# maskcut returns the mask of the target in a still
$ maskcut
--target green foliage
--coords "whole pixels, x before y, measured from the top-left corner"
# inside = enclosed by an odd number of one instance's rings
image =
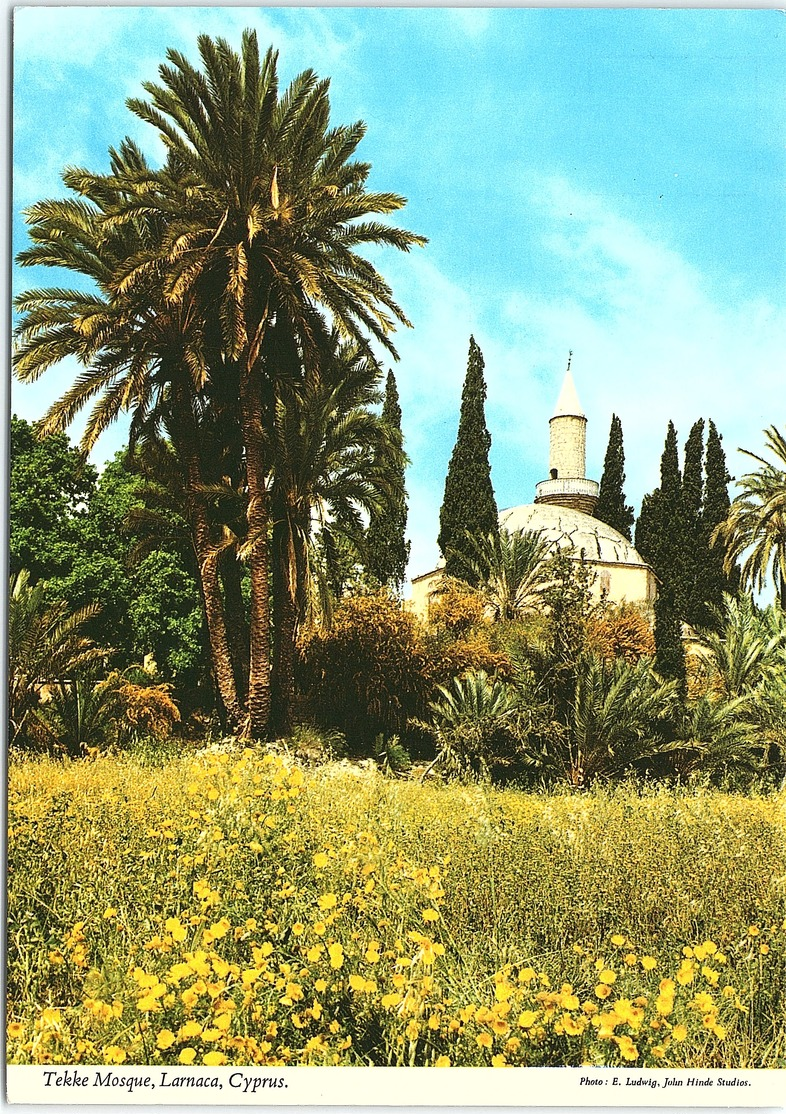
[[[514,716],[516,705],[512,689],[498,678],[489,676],[483,671],[471,670],[462,677],[456,677],[450,687],[440,686],[438,698],[429,704],[430,723],[437,745],[435,764],[449,776],[476,778],[485,781],[489,780],[493,761],[505,747],[503,740]]]
[[[10,571],[13,576],[23,568],[27,570],[32,583],[65,574],[82,551],[84,518],[96,485],[97,473],[70,444],[65,433],[39,439],[31,424],[13,415],[10,427],[9,517],[9,549]]]
[[[657,668],[665,678],[684,679],[685,671],[681,624],[687,608],[690,555],[690,534],[678,457],[677,435],[673,423],[669,422],[666,440],[661,460],[661,486],[644,499],[636,529],[636,549],[651,566],[659,580],[658,594],[655,604],[655,635]]]
[[[775,459],[769,460],[747,450],[741,450],[759,464],[758,469],[742,476],[738,482],[739,492],[731,505],[727,519],[718,526],[712,538],[726,544],[725,572],[730,573],[736,560],[744,557],[739,574],[742,584],[760,591],[765,586],[768,570],[772,572],[776,594],[782,608],[786,608],[786,437],[773,425],[764,432],[768,447]]]
[[[516,530],[512,532],[502,528],[481,537],[475,537],[468,532],[464,544],[465,553],[459,558],[467,572],[466,579],[475,583],[486,614],[494,620],[507,620],[521,617],[538,609],[542,604],[543,594],[549,583],[551,570],[548,559],[551,552],[551,545],[541,531]]]
[[[721,438],[713,421],[710,421],[706,449],[704,499],[702,511],[702,524],[705,541],[702,596],[706,608],[705,621],[713,622],[712,616],[718,613],[722,607],[724,593],[737,594],[740,581],[739,570],[732,557],[728,570],[726,568],[726,547],[722,539],[716,535],[716,530],[727,518],[730,507],[728,485],[732,478],[727,471],[726,460]]]
[[[395,377],[391,369],[387,375],[385,395],[381,418],[389,434],[394,453],[386,452],[384,459],[375,462],[379,471],[386,479],[379,510],[372,508],[366,536],[367,553],[365,562],[368,572],[377,583],[399,593],[404,582],[410,547],[405,535],[407,522],[407,498],[404,475],[406,460],[402,454],[403,440],[401,426],[401,410]]]
[[[471,336],[467,370],[463,388],[457,439],[450,460],[441,510],[438,543],[446,562],[445,571],[447,575],[460,577],[475,585],[478,578],[466,565],[472,555],[467,546],[467,537],[485,538],[498,532],[498,514],[491,481],[489,458],[491,439],[486,426],[485,415],[486,390],[483,355]]]
[[[408,718],[420,712],[428,692],[422,631],[417,620],[385,592],[345,599],[337,608],[331,628],[314,630],[305,640],[302,653],[301,681],[314,714],[322,724],[343,731],[351,748],[368,753],[377,735],[403,734]]]
[[[41,715],[41,693],[46,686],[71,684],[84,669],[106,659],[108,651],[96,645],[84,632],[85,625],[98,611],[94,605],[72,611],[65,602],[48,603],[42,584],[31,586],[26,570],[20,570],[11,580],[8,604],[8,655],[9,667],[8,688],[9,740],[13,745],[40,741],[44,725]]]
[[[623,433],[620,419],[615,413],[612,417],[608,444],[600,484],[598,500],[593,513],[595,518],[610,525],[629,541],[631,540],[631,530],[634,520],[633,507],[626,504],[623,486],[625,481],[624,460]]]

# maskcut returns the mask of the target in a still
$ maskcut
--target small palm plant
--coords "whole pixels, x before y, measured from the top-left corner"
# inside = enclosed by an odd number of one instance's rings
[[[98,606],[90,605],[72,612],[65,602],[50,603],[46,598],[44,586],[41,582],[31,587],[27,570],[22,570],[11,578],[8,609],[9,701],[9,741],[14,744],[26,741],[43,723],[41,716],[41,696],[45,687],[72,681],[79,672],[105,659],[109,651],[97,645],[83,633],[84,624],[98,613]]]
[[[510,725],[516,710],[516,699],[509,686],[497,678],[488,676],[484,670],[470,671],[463,677],[454,678],[451,687],[439,686],[440,696],[428,706],[432,717],[428,726],[437,743],[437,754],[434,765],[442,769],[448,776],[475,777],[483,781],[490,778],[491,762],[500,739]]]
[[[541,531],[516,530],[511,532],[503,528],[498,532],[479,538],[467,534],[467,548],[470,555],[466,560],[488,615],[495,620],[512,620],[522,618],[542,606],[542,594],[552,579],[548,562],[553,548]]]

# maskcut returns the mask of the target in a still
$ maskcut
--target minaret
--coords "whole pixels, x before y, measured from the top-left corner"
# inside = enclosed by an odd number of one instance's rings
[[[599,484],[586,478],[586,435],[587,419],[580,404],[571,372],[572,351],[569,355],[566,373],[554,413],[550,420],[550,443],[549,462],[550,478],[537,484],[535,502],[561,505],[591,515],[598,499]]]

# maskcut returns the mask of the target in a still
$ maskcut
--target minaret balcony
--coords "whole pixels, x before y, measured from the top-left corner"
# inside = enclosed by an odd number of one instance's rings
[[[536,484],[535,502],[561,505],[591,515],[593,511],[599,495],[599,484],[595,481],[581,477],[566,477],[546,480]]]

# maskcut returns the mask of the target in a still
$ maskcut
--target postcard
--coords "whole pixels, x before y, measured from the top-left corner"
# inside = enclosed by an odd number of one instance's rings
[[[13,11],[12,322],[9,494],[6,1040],[8,1102],[46,1105],[777,1108],[786,1088],[786,444],[783,356],[786,345],[782,11],[714,8],[33,6]]]

